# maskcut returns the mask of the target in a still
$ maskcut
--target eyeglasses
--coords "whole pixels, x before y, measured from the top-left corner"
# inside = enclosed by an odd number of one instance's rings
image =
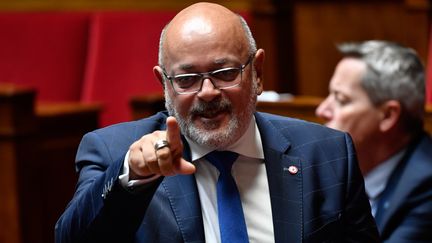
[[[207,78],[211,81],[215,88],[222,89],[228,89],[237,86],[241,83],[242,79],[242,74],[245,68],[252,60],[254,55],[251,55],[246,63],[237,68],[235,67],[229,67],[216,70],[210,72],[198,73],[193,73],[181,74],[173,76],[168,76],[165,70],[163,68],[163,73],[165,77],[169,80],[174,90],[178,94],[191,94],[199,92],[202,88],[203,80]],[[240,79],[238,77],[240,73]]]

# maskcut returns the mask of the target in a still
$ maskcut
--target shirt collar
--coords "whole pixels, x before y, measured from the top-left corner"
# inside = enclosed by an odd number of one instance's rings
[[[403,156],[406,150],[407,149],[403,149],[379,165],[370,172],[365,176],[365,189],[370,199],[376,199],[383,192],[387,185],[387,183],[392,173]]]
[[[260,133],[254,117],[253,115],[250,121],[249,125],[245,133],[241,136],[239,140],[225,148],[223,150],[233,151],[244,156],[260,159],[264,159],[264,155]],[[190,138],[186,137],[186,139],[190,147],[191,151],[191,157],[192,161],[197,160],[205,156],[209,152],[213,151],[213,149],[200,145],[191,140]]]

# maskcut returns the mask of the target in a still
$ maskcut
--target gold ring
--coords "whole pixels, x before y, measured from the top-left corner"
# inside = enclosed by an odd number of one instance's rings
[[[157,141],[156,141],[154,145],[154,148],[156,151],[165,147],[169,147],[169,144],[167,140],[161,139]]]

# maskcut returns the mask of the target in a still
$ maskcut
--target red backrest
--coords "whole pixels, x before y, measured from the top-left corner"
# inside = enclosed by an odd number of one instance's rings
[[[0,82],[6,82],[24,85],[36,88],[38,100],[45,101],[76,101],[80,99],[82,80],[87,49],[88,29],[88,14],[84,13],[42,12],[20,12],[12,13],[2,12],[0,16]]]
[[[97,101],[103,103],[105,109],[102,115],[102,124],[114,123],[131,119],[128,103],[132,96],[147,93],[162,92],[162,86],[154,77],[152,69],[157,63],[157,57],[159,38],[162,29],[174,15],[175,12],[108,12],[94,13],[91,20],[89,53],[84,82],[82,101],[89,102]]]

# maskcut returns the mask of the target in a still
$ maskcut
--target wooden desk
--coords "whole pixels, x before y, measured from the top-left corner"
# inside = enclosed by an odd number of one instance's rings
[[[99,106],[74,103],[62,104],[35,104],[35,91],[31,89],[18,87],[11,85],[0,84],[0,182],[2,186],[0,186],[0,242],[17,243],[27,242],[42,243],[54,242],[54,224],[72,197],[77,179],[74,170],[74,160],[78,144],[84,133],[98,127]]]
[[[323,99],[318,97],[304,96],[299,96],[292,99],[289,99],[275,102],[265,101],[261,101],[257,103],[257,110],[259,111],[271,113],[286,116],[323,124],[322,123],[325,121],[315,116],[315,109],[320,103]]]
[[[166,110],[165,109],[165,103],[163,94],[159,93],[156,93],[152,94],[148,94],[139,96],[135,96],[131,99],[129,104],[131,108],[132,112],[132,118],[135,120],[143,118],[148,117],[160,111]]]

